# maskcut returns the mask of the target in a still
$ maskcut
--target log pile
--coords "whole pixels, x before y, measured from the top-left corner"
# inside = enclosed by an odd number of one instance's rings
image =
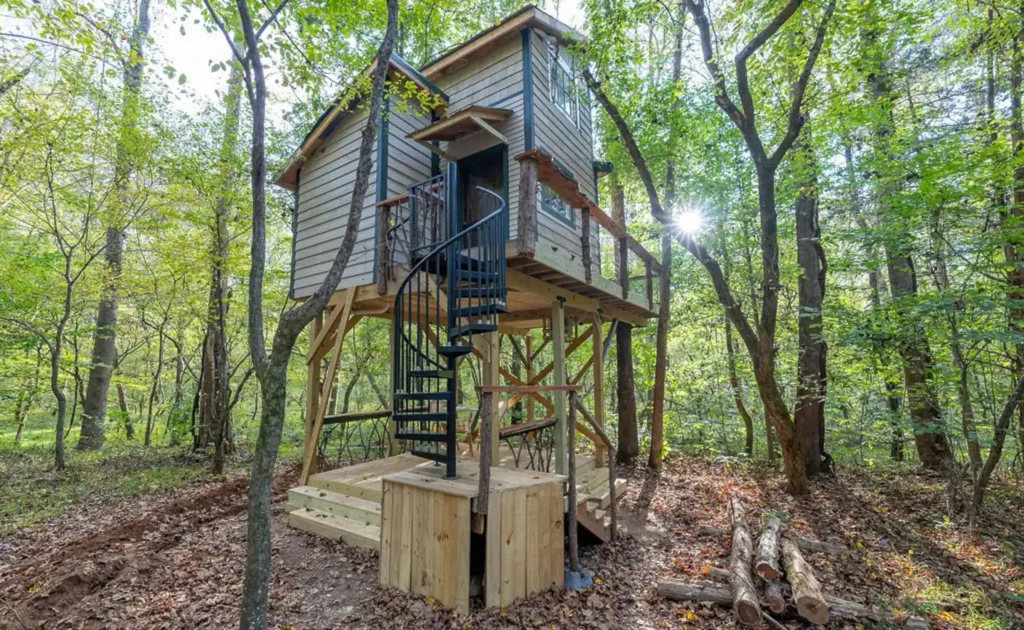
[[[790,618],[798,616],[818,625],[826,625],[831,617],[855,620],[867,620],[891,624],[898,620],[894,614],[824,594],[811,566],[804,558],[801,549],[839,553],[847,551],[843,545],[809,540],[783,531],[780,518],[769,519],[759,537],[755,549],[741,501],[733,495],[729,503],[732,546],[727,569],[710,567],[709,575],[717,580],[728,583],[728,587],[715,584],[689,583],[676,580],[664,580],[658,583],[659,594],[667,599],[731,606],[740,622],[749,626],[759,625],[763,618],[779,628],[779,623],[761,607],[778,616]],[[702,528],[708,533],[725,535],[725,531],[712,528]]]

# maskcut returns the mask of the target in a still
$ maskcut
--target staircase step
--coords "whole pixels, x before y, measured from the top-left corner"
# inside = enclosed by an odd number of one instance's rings
[[[469,354],[473,352],[473,346],[467,345],[460,345],[458,346],[450,345],[440,346],[437,349],[439,355],[446,356],[461,356]]]
[[[445,412],[430,412],[428,413],[395,413],[392,418],[396,423],[417,422],[441,422],[449,420],[449,415]]]
[[[335,515],[316,509],[303,507],[289,513],[288,518],[288,524],[297,529],[333,540],[342,540],[352,546],[373,550],[379,552],[381,535],[379,525],[370,525],[343,516]]]
[[[427,432],[405,431],[398,430],[395,435],[396,439],[405,440],[409,440],[417,442],[444,442],[447,438],[447,434],[438,432]]]
[[[448,400],[449,396],[449,392],[399,392],[394,394],[395,400],[412,400],[421,401],[432,400],[441,401]]]
[[[505,292],[496,288],[490,287],[458,287],[449,291],[450,296],[453,292],[456,299],[505,299]]]
[[[449,339],[452,339],[468,335],[479,334],[497,331],[499,325],[486,323],[471,323],[465,325],[452,327],[448,329],[448,333]]]
[[[605,508],[609,506],[611,501],[611,494],[607,482],[593,489],[586,498],[587,503],[593,503],[600,506],[601,508]],[[619,478],[615,481],[616,497],[621,497],[627,489],[628,485],[627,480]]]
[[[424,378],[441,378],[445,379],[454,377],[454,373],[449,370],[410,370],[406,373],[411,377]]]
[[[381,515],[381,507],[379,503],[311,486],[302,486],[288,490],[288,504],[296,509],[303,508],[310,508],[338,516],[343,516],[364,524],[380,525]]]
[[[465,254],[457,254],[455,257],[455,261],[458,268],[462,270],[472,270],[476,271],[481,269],[484,266],[482,261]]]
[[[503,303],[493,303],[456,308],[451,310],[450,314],[453,318],[458,319],[466,317],[473,318],[477,318],[500,313],[507,313],[509,308]]]

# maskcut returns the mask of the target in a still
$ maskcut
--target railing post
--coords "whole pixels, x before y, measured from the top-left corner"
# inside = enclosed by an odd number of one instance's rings
[[[649,309],[653,310],[654,301],[653,292],[653,274],[651,260],[649,259],[645,259],[645,268],[646,286],[647,300]]]
[[[622,295],[623,299],[628,299],[629,293],[629,273],[628,254],[627,239],[623,237],[618,240],[617,244],[620,262],[618,271],[619,275],[618,279],[621,287]]]
[[[534,159],[521,159],[517,235],[517,247],[519,255],[533,257],[536,251],[537,229],[538,182],[537,163]]]

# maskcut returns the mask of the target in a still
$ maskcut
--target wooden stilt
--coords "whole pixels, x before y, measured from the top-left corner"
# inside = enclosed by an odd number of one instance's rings
[[[554,359],[552,364],[554,384],[560,386],[565,386],[567,377],[565,367],[566,352],[564,322],[564,303],[561,299],[557,299],[552,306],[551,334]],[[555,409],[556,424],[554,428],[555,472],[559,474],[566,474],[567,468],[567,451],[566,440],[567,408],[565,391],[552,393]]]
[[[499,380],[500,358],[500,337],[498,332],[492,332],[481,335],[484,359],[482,363],[482,382],[484,386],[500,386]],[[501,414],[496,400],[489,408],[490,417],[485,417],[481,412],[480,423],[489,423],[491,427],[491,452],[496,455],[499,451],[499,435]]]
[[[531,382],[534,376],[533,363],[533,354],[532,331],[528,331],[525,338],[525,368],[526,382]],[[528,397],[527,402],[526,422],[533,422],[535,418],[535,410],[533,397]]]
[[[592,348],[594,410],[593,410],[595,421],[600,427],[604,428],[604,388],[603,365],[604,367],[600,315],[595,314],[594,318],[592,338],[593,343]],[[598,467],[603,467],[607,460],[605,446],[598,441],[595,445],[595,459]]]
[[[319,399],[321,372],[321,361],[312,361],[307,368],[307,386],[305,422],[305,438],[308,443],[317,409],[319,405]],[[313,354],[314,345],[319,337],[323,324],[323,312],[313,320],[311,331],[311,347],[310,354]]]
[[[394,357],[395,348],[394,325],[394,321],[392,318],[389,322],[389,340],[388,381],[389,385],[387,393],[389,397],[392,396],[395,389],[394,377],[391,358]],[[397,425],[392,415],[387,422],[388,452],[389,457],[400,454],[400,446],[396,437],[397,429]],[[393,410],[396,408],[393,400],[388,400],[388,407]]]

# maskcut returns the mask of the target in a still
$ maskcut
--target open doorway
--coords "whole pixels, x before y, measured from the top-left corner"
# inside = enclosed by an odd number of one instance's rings
[[[462,229],[479,221],[497,209],[497,203],[494,197],[480,191],[478,187],[489,189],[507,201],[507,190],[508,154],[507,145],[500,144],[471,155],[458,161],[459,203],[459,228]]]

